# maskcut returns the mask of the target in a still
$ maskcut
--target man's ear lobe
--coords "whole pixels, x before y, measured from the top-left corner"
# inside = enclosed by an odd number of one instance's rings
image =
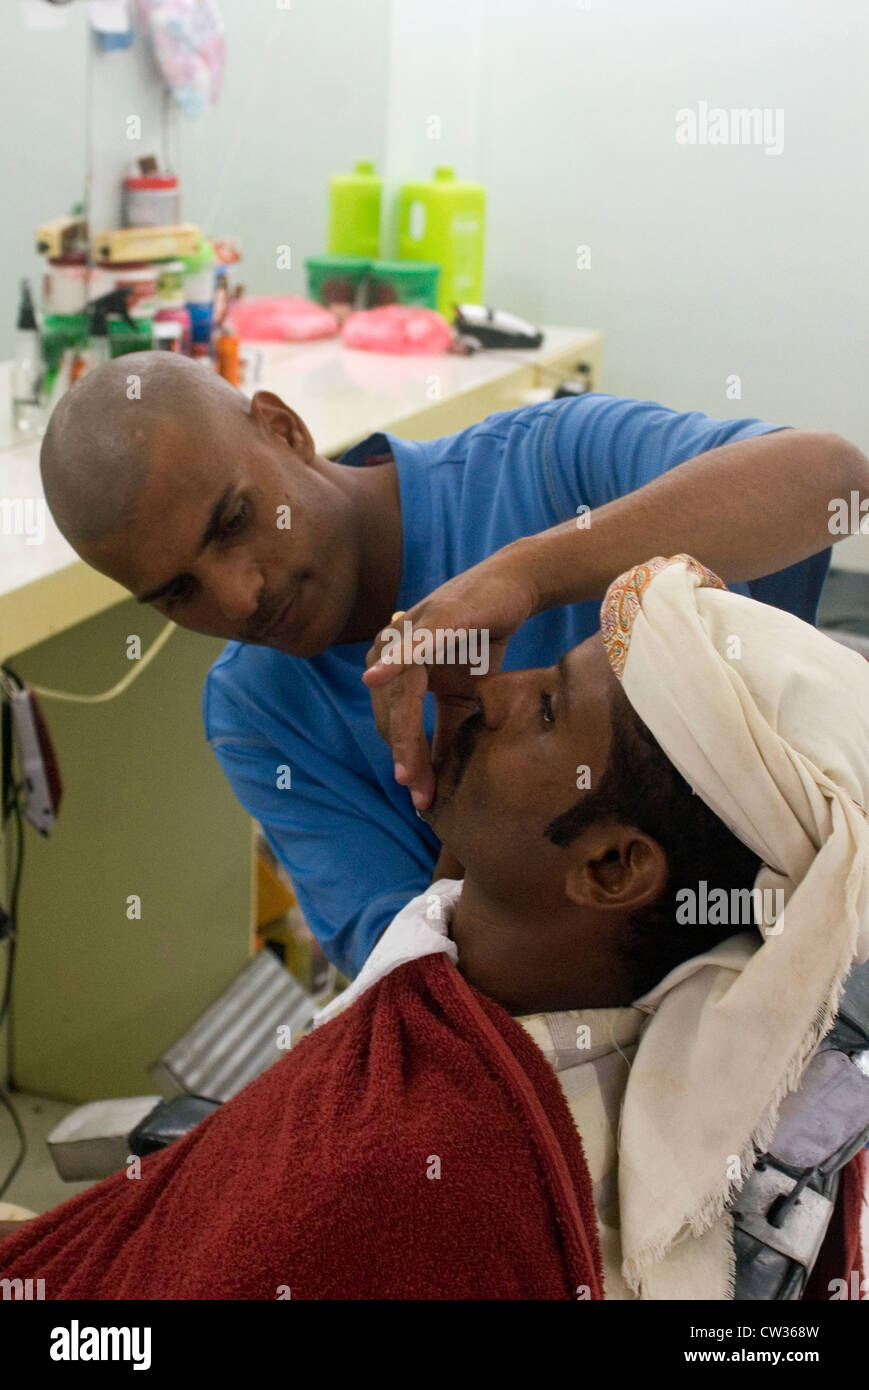
[[[255,423],[263,426],[284,438],[293,450],[307,462],[312,460],[316,453],[313,440],[303,420],[272,391],[256,391],[250,403],[250,414]]]
[[[565,878],[565,894],[575,905],[598,911],[636,911],[657,902],[666,890],[669,877],[669,864],[665,851],[654,838],[632,826],[609,822],[588,827],[567,849],[570,861]]]

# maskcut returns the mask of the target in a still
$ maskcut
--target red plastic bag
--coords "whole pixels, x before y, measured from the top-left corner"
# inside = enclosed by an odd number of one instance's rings
[[[339,321],[332,312],[313,301],[298,297],[245,296],[231,301],[227,313],[227,319],[241,339],[251,341],[303,341],[329,337],[338,333]]]
[[[445,318],[432,309],[397,305],[388,305],[349,314],[343,326],[342,341],[349,347],[385,353],[402,354],[436,354],[446,352],[452,340],[453,332]]]

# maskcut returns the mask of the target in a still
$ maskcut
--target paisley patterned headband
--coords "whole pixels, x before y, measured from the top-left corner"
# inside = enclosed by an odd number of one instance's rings
[[[662,570],[676,563],[684,563],[688,571],[699,579],[698,587],[708,587],[726,590],[726,586],[719,577],[692,557],[684,554],[668,557],[656,557],[620,575],[609,587],[601,607],[601,632],[608,658],[616,677],[622,681],[634,620],[642,605],[644,594],[654,577]]]

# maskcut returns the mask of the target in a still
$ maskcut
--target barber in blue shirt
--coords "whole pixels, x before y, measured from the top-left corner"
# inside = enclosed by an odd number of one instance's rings
[[[829,560],[831,502],[869,491],[869,460],[837,435],[780,428],[755,420],[722,420],[594,393],[501,412],[454,435],[422,444],[376,433],[335,461],[319,456],[303,419],[271,391],[247,397],[190,359],[158,351],[134,354],[94,367],[61,399],[50,420],[40,454],[43,487],[54,521],[82,558],[182,626],[231,642],[208,676],[203,698],[206,734],[240,802],[259,820],[277,857],[289,872],[308,922],[329,956],[349,975],[355,974],[395,913],[434,877],[462,872],[415,810],[432,802],[438,753],[476,704],[473,669],[426,654],[426,663],[386,664],[383,643],[396,610],[414,637],[452,631],[487,636],[490,671],[548,666],[597,629],[599,604],[614,577],[657,554],[691,553],[733,586],[812,621]]]
[[[486,630],[506,644],[501,669],[547,666],[598,628],[599,601],[612,578],[642,558],[685,551],[695,554],[739,590],[813,620],[830,556],[827,503],[843,460],[857,454],[834,436],[782,430],[758,420],[721,420],[595,393],[502,412],[454,435],[427,443],[408,442],[390,433],[373,434],[331,467],[388,470],[396,485],[395,501],[372,518],[387,581],[375,625],[387,624],[394,609],[420,627]],[[472,708],[472,682],[462,690],[462,673],[442,671],[439,690],[432,670],[418,668],[376,691],[380,727],[393,747],[377,735],[369,690],[361,679],[376,625],[358,641],[338,629],[322,647],[308,640],[305,590],[272,647],[233,642],[212,668],[203,694],[206,735],[240,802],[258,819],[276,856],[289,872],[308,923],[332,960],[352,977],[394,915],[432,879],[440,850],[438,839],[413,810],[430,802],[434,784],[427,749],[435,727],[434,689],[442,698],[443,738]]]

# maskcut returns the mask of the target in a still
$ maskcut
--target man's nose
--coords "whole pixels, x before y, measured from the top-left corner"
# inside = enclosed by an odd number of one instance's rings
[[[501,673],[474,678],[474,684],[483,714],[486,728],[493,730],[504,726],[522,701],[527,682],[524,673]]]
[[[203,585],[222,616],[230,623],[248,622],[254,615],[259,607],[263,585],[263,577],[258,567],[252,563],[246,564],[237,556],[214,560],[203,577]]]

